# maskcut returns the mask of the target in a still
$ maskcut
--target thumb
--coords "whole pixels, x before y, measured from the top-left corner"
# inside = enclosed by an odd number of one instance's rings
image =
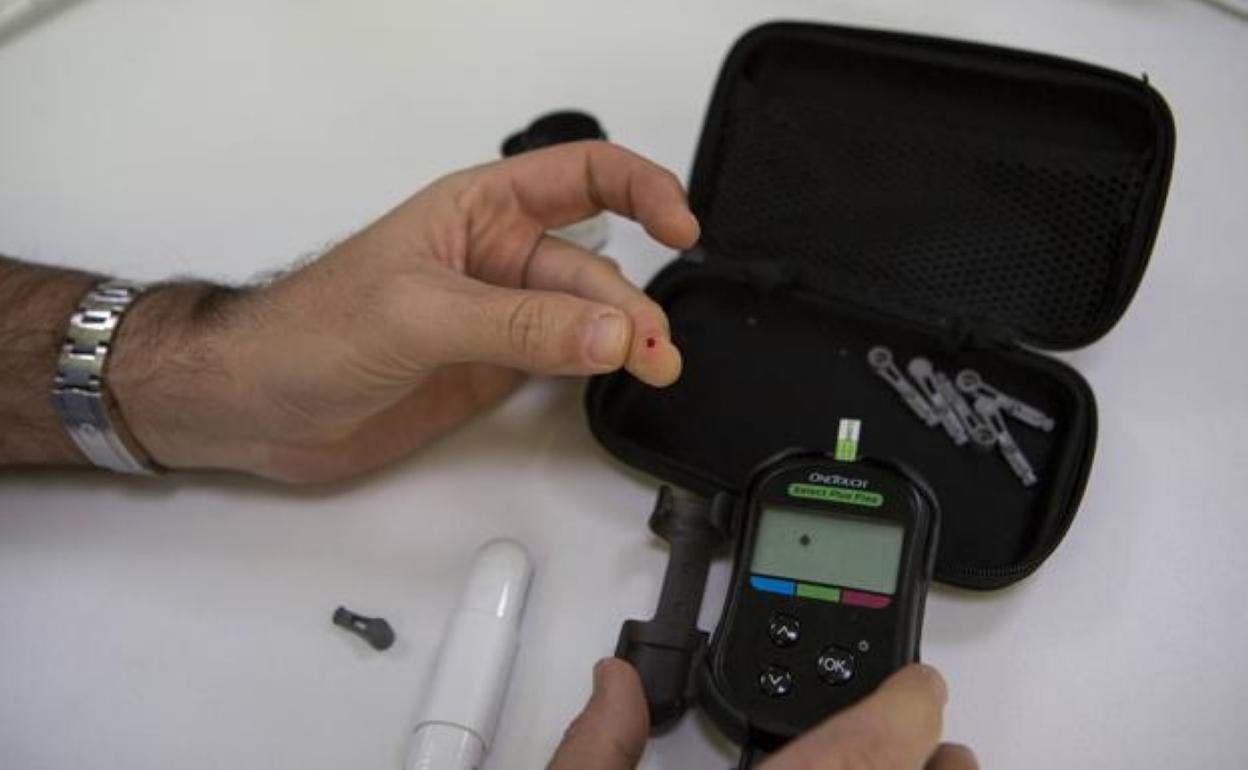
[[[869,767],[881,770],[920,770],[936,750],[940,739],[947,692],[944,681],[936,670],[923,664],[911,664],[892,675],[872,694],[854,706],[834,716],[788,745],[763,765],[763,770],[807,770],[818,767]],[[948,754],[935,767],[961,770],[974,767],[973,758],[968,766],[964,756]]]
[[[540,374],[595,374],[615,370],[624,365],[632,344],[632,321],[618,308],[556,291],[541,291],[482,286],[471,296],[450,308],[451,320],[448,331],[448,363],[471,362],[490,363]]]
[[[547,770],[634,770],[644,750],[649,730],[648,714],[640,679],[632,666],[618,659],[608,658],[598,662],[594,669],[593,692],[585,708],[570,725]]]

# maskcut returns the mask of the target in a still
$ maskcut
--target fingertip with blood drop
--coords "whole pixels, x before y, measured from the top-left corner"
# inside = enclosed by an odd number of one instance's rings
[[[654,387],[666,387],[672,384],[679,378],[683,364],[681,355],[677,347],[667,337],[655,337],[655,347],[646,348],[635,373],[641,380]]]
[[[639,333],[634,342],[634,350],[641,362],[652,362],[663,357],[668,348],[674,347],[665,329],[651,328],[650,330]]]
[[[637,328],[632,340],[625,368],[642,382],[655,387],[664,387],[671,384],[678,378],[681,368],[681,355],[669,333],[666,316],[661,316],[657,319],[652,319]]]

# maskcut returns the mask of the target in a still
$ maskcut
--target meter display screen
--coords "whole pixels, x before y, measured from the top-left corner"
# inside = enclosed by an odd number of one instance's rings
[[[817,513],[797,509],[765,506],[759,521],[750,571],[759,574],[891,595],[895,592],[897,575],[904,537],[904,528],[898,523],[848,515]]]

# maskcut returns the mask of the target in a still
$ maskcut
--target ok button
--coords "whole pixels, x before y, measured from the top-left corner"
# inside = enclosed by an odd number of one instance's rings
[[[842,685],[851,680],[854,674],[854,657],[849,651],[835,646],[831,646],[824,649],[817,661],[818,674],[827,684],[835,686]]]

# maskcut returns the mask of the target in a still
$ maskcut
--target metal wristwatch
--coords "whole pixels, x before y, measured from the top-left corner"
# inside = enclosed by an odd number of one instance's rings
[[[114,427],[107,410],[104,371],[114,333],[125,310],[145,289],[138,284],[106,279],[95,285],[80,302],[70,320],[67,333],[58,360],[52,391],[52,400],[71,438],[92,464],[122,473],[156,476],[158,469],[138,459],[127,447]]]

